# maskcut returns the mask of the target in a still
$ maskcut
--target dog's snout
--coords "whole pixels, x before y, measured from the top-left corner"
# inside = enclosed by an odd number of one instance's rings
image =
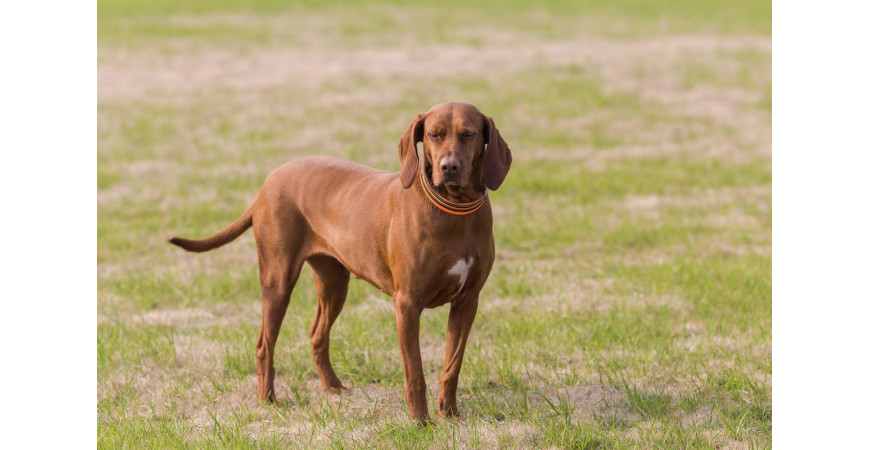
[[[458,173],[461,163],[460,158],[453,156],[448,156],[450,157],[445,157],[440,160],[440,168],[442,173],[450,175]]]

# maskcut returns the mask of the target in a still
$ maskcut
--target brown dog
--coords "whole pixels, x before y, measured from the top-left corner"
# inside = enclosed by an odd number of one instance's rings
[[[405,397],[411,416],[424,422],[429,417],[419,341],[419,323],[422,310],[450,303],[445,360],[437,409],[440,416],[457,415],[456,390],[465,347],[477,309],[479,293],[488,277],[494,260],[492,214],[486,189],[496,190],[503,182],[512,161],[511,153],[492,120],[471,105],[445,102],[416,117],[398,142],[402,170],[395,175],[331,157],[308,157],[286,163],[269,175],[252,206],[228,228],[204,240],[170,239],[172,243],[192,252],[205,252],[230,242],[253,225],[258,251],[262,297],[263,321],[257,344],[257,368],[260,399],[274,400],[273,351],[291,294],[304,261],[313,269],[319,305],[309,332],[315,363],[325,391],[341,391],[345,389],[333,370],[329,356],[329,332],[345,302],[350,274],[367,281],[393,297],[400,348],[404,364]],[[423,159],[418,158],[416,144],[423,141]]]

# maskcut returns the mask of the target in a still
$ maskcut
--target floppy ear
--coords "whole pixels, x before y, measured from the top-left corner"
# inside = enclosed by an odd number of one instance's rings
[[[406,189],[411,187],[418,173],[419,163],[416,148],[416,144],[422,141],[423,128],[424,122],[424,115],[418,114],[401,137],[398,144],[399,156],[402,166],[400,173],[400,179],[402,186]]]
[[[487,138],[487,145],[485,151],[483,163],[483,175],[485,186],[491,190],[496,190],[500,187],[508,172],[512,161],[512,156],[507,144],[502,138],[492,119],[485,116],[484,124],[488,129],[486,134]]]

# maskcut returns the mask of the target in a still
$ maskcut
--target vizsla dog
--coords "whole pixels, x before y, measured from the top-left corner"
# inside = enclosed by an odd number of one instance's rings
[[[457,415],[456,390],[465,347],[478,305],[478,297],[494,262],[493,217],[486,189],[495,190],[503,183],[512,161],[511,153],[492,120],[470,104],[444,102],[415,117],[397,145],[402,166],[400,173],[388,173],[332,157],[308,157],[288,162],[270,174],[252,205],[228,228],[202,241],[173,237],[170,242],[191,252],[204,252],[222,246],[253,226],[258,251],[263,318],[256,354],[260,400],[274,400],[274,348],[295,282],[305,261],[313,269],[318,300],[317,311],[309,332],[316,366],[325,391],[341,392],[345,389],[333,370],[329,355],[329,333],[346,300],[350,273],[368,282],[393,297],[399,343],[404,365],[405,397],[411,416],[421,422],[429,419],[419,340],[419,320],[423,310],[450,303],[445,359],[438,402],[438,415],[447,417]],[[417,154],[418,142],[423,142],[422,159]]]

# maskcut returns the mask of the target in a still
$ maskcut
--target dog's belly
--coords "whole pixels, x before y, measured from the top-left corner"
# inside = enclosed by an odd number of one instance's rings
[[[353,242],[349,242],[345,239],[335,239],[331,240],[323,239],[314,246],[312,253],[326,254],[335,258],[347,268],[355,278],[361,279],[371,284],[389,295],[393,295],[393,288],[392,277],[388,267],[378,258],[371,256],[378,254],[377,249],[363,239]]]
[[[390,268],[390,256],[386,254],[382,242],[387,237],[381,233],[359,235],[326,228],[316,230],[315,252],[334,256],[357,278],[368,282],[391,296],[395,294],[395,281],[399,282],[398,288],[407,292],[424,307],[433,308],[470,295],[477,295],[486,280],[492,265],[492,251],[488,245],[474,245],[455,247],[448,250],[439,245],[421,244],[413,249],[393,250],[402,257],[394,265],[398,266],[399,272],[393,273]]]

